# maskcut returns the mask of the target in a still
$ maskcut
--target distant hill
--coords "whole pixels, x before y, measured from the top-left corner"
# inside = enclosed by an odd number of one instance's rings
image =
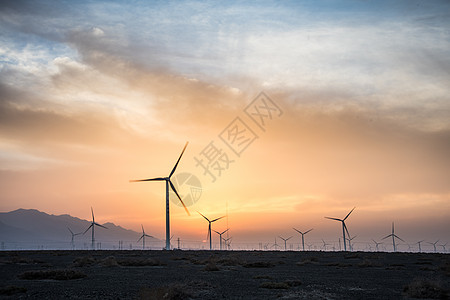
[[[33,209],[19,209],[15,211],[0,213],[0,238],[1,248],[6,250],[23,249],[72,249],[70,228],[74,233],[83,233],[90,225],[90,221],[77,218],[66,214],[62,215],[52,215]],[[111,223],[101,224],[109,229],[105,229],[100,227],[95,227],[95,236],[96,244],[100,242],[101,249],[118,249],[120,240],[122,249],[142,249],[142,243],[136,243],[142,233],[126,229]],[[91,230],[83,234],[74,237],[74,245],[75,249],[91,249]],[[146,237],[146,248],[157,249],[162,249],[164,242],[153,237]]]

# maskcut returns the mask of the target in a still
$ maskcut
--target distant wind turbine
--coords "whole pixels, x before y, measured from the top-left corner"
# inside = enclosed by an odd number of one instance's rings
[[[90,229],[92,229],[92,249],[95,250],[95,239],[94,232],[95,226],[98,226],[106,229],[108,228],[95,222],[93,210],[92,206],[91,208],[92,217],[92,221],[90,225],[83,234],[83,235]]]
[[[296,228],[292,228],[296,231],[301,234],[302,239],[302,243],[303,251],[305,251],[304,235],[313,230],[314,229],[311,229],[305,232],[302,232],[296,229]]]
[[[231,248],[231,243],[232,237],[230,237],[226,239],[225,238],[223,239],[225,243],[227,250],[230,250]]]
[[[429,242],[428,243],[432,245],[433,245],[435,254],[437,252],[436,245],[439,241],[438,239],[437,241],[433,243]]]
[[[375,243],[376,247],[376,251],[380,251],[379,250],[378,246],[383,243],[381,242],[377,242],[373,239],[371,240]]]
[[[423,240],[419,241],[415,244],[418,244],[419,250],[419,252],[423,252],[421,250],[421,243],[425,241]]]
[[[393,247],[394,252],[396,252],[396,248],[395,239],[396,238],[406,243],[405,241],[396,235],[395,236],[394,229],[394,222],[392,222],[392,233],[381,239],[383,240],[389,237],[392,237]]]
[[[331,244],[326,243],[323,239],[322,239],[324,251],[327,251],[327,246]]]
[[[169,205],[169,186],[176,195],[180,201],[184,208],[187,214],[190,215],[189,211],[188,210],[177,191],[171,181],[171,177],[174,173],[186,148],[188,144],[188,142],[187,142],[184,147],[180,156],[168,177],[159,177],[150,179],[134,180],[130,180],[130,182],[134,182],[155,181],[165,181],[166,185],[166,250],[170,250],[170,226]]]
[[[215,232],[219,235],[220,239],[220,250],[222,250],[222,235],[228,231],[229,229],[228,227],[228,229],[222,232],[219,232],[215,230],[212,230]]]
[[[292,238],[292,236],[288,238],[286,238],[286,239],[280,236],[279,236],[283,241],[284,239],[285,247],[285,252],[287,249],[287,241]]]
[[[446,252],[446,248],[445,248],[448,243],[444,243],[446,244],[440,244],[439,247],[440,245],[443,249],[444,253]]]
[[[209,237],[210,245],[210,250],[212,250],[212,244],[211,229],[212,231],[211,227],[211,223],[212,223],[221,219],[225,217],[225,216],[220,217],[213,220],[209,220],[209,219],[199,212],[198,212],[202,217],[208,221],[208,229],[207,240]]]
[[[275,243],[272,245],[273,249],[274,247],[276,251],[278,246],[279,247],[281,248],[277,243],[276,236],[275,238]]]
[[[349,232],[348,231],[347,227],[345,223],[345,221],[356,207],[354,207],[346,216],[345,218],[341,219],[329,217],[325,217],[325,218],[342,222],[343,238],[344,247],[344,251],[346,251],[346,237],[345,233],[347,232],[348,236],[350,236]]]
[[[71,229],[68,227],[67,227],[71,234],[71,241],[72,249],[74,249],[74,237],[78,235],[80,235],[83,233],[73,233]]]
[[[139,242],[142,238],[143,244],[143,250],[145,250],[145,237],[151,237],[151,236],[146,234],[144,230],[143,226],[141,223],[142,231],[142,235],[137,242]]]
[[[354,235],[356,236],[352,237],[349,236],[349,238],[347,238],[349,245],[350,251],[353,251],[353,243],[350,242],[358,236]]]

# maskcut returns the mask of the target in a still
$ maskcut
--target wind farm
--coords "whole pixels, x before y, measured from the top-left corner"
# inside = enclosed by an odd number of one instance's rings
[[[3,1],[0,7],[0,290],[0,298],[25,299],[437,299],[449,299],[450,211],[450,22],[450,1],[399,0],[395,1],[215,1],[69,1],[25,0]]]

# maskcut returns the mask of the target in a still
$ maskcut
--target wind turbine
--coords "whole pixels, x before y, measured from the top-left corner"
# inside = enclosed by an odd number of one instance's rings
[[[436,245],[439,241],[438,239],[437,241],[433,243],[429,242],[428,243],[434,246],[434,252],[436,253],[437,252]]]
[[[314,229],[311,229],[303,233],[295,228],[293,228],[294,230],[301,234],[302,238],[302,241],[303,251],[305,251],[304,236],[304,235],[313,230]]]
[[[288,238],[286,238],[286,239],[280,236],[279,236],[283,241],[284,239],[285,247],[285,252],[287,249],[287,240],[291,239],[292,237],[292,236]]]
[[[376,251],[379,251],[378,245],[382,244],[382,242],[377,242],[373,239],[371,240],[375,243],[376,247]]]
[[[327,246],[331,244],[326,243],[323,239],[322,239],[324,251],[327,251]]]
[[[68,227],[67,227],[71,234],[71,241],[72,249],[74,249],[74,237],[78,235],[80,235],[83,233],[73,233],[71,229]]]
[[[444,243],[446,244],[440,244],[439,246],[443,247],[444,254],[446,252],[446,248],[445,248],[448,243]]]
[[[415,244],[418,244],[419,250],[419,252],[423,252],[421,250],[421,243],[425,241],[423,240],[419,241]]]
[[[392,237],[393,246],[394,252],[396,252],[396,248],[395,239],[396,238],[406,243],[405,241],[396,235],[395,236],[394,229],[394,222],[392,222],[392,232],[391,234],[386,236],[387,237],[382,238],[382,240],[388,238],[388,237]]]
[[[358,236],[355,235],[354,237],[350,237],[350,234],[348,239],[347,237],[347,239],[349,244],[350,251],[353,251],[353,243],[352,245],[351,241]]]
[[[188,215],[190,215],[190,214],[187,208],[176,190],[172,182],[171,181],[171,177],[174,173],[185,150],[188,144],[188,142],[187,142],[184,147],[180,156],[168,177],[159,177],[150,179],[136,180],[130,180],[130,182],[134,182],[155,181],[165,181],[166,185],[166,250],[170,250],[170,226],[169,205],[169,185],[172,190],[177,196],[184,208]]]
[[[143,244],[143,250],[145,250],[145,237],[151,237],[151,236],[146,234],[144,230],[143,226],[141,223],[142,231],[142,235],[137,242],[139,242],[142,238]]]
[[[225,216],[220,217],[213,220],[209,220],[209,219],[199,212],[198,212],[201,216],[207,220],[209,224],[208,225],[208,229],[207,240],[209,237],[210,245],[210,250],[212,250],[212,245],[211,228],[211,223],[212,223],[221,219],[225,217]]]
[[[230,237],[226,239],[223,239],[227,248],[227,250],[230,250],[231,248],[231,243],[232,237]]]
[[[276,251],[278,246],[279,247],[280,247],[277,243],[276,236],[275,239],[275,243],[271,246],[275,248]]]
[[[94,230],[95,226],[98,226],[106,229],[108,228],[95,222],[93,210],[93,209],[91,206],[92,220],[91,225],[89,226],[83,234],[83,235],[90,229],[92,229],[92,249],[95,250],[95,243]]]
[[[222,235],[228,231],[229,229],[228,227],[228,229],[222,232],[221,233],[215,230],[212,231],[217,232],[215,233],[219,234],[220,240],[220,250],[222,250]]]
[[[346,231],[349,237],[350,235],[346,226],[345,221],[356,207],[354,207],[346,216],[345,218],[341,219],[329,217],[325,217],[325,218],[342,222],[343,238],[344,247],[344,251],[346,251],[346,238],[345,233]]]

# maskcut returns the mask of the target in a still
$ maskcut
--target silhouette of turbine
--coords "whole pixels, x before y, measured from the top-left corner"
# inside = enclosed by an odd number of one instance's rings
[[[209,237],[210,245],[210,250],[212,250],[212,245],[211,228],[211,223],[212,223],[221,219],[225,217],[225,216],[220,217],[210,221],[209,219],[199,212],[197,211],[200,215],[208,221],[208,229],[207,240]]]
[[[142,231],[142,235],[137,242],[139,242],[142,238],[143,244],[143,250],[145,250],[145,237],[151,237],[151,236],[146,234],[144,230],[143,226],[141,223]]]
[[[346,251],[346,238],[345,234],[347,231],[347,233],[350,238],[350,235],[348,231],[347,227],[345,223],[345,221],[356,207],[354,207],[346,216],[345,218],[341,219],[329,217],[325,217],[325,218],[342,222],[343,238],[344,247],[344,251]]]
[[[429,242],[428,243],[434,246],[434,252],[436,253],[437,252],[436,245],[439,241],[438,239],[437,241],[433,243]]]
[[[292,236],[288,238],[286,238],[286,239],[280,236],[279,236],[283,241],[284,239],[285,247],[285,252],[287,249],[287,240],[291,239],[292,237]]]
[[[169,205],[169,186],[176,195],[183,206],[187,214],[190,215],[190,214],[187,208],[176,190],[172,182],[171,181],[171,177],[174,173],[186,148],[188,144],[188,142],[187,142],[184,147],[180,156],[168,177],[159,177],[150,179],[134,180],[130,180],[130,182],[134,182],[155,181],[165,181],[166,185],[166,250],[170,250],[170,226]]]
[[[391,234],[386,236],[387,237],[382,238],[382,240],[388,238],[388,237],[392,237],[393,246],[394,252],[396,252],[396,248],[395,239],[396,238],[406,243],[405,241],[396,235],[395,236],[394,229],[394,222],[392,222],[392,232]]]
[[[215,232],[219,235],[220,239],[220,250],[222,250],[222,235],[228,231],[229,229],[228,227],[228,229],[222,232],[219,232],[215,230],[212,230]]]
[[[314,229],[311,229],[303,233],[295,228],[293,228],[294,230],[301,234],[302,239],[302,243],[303,251],[305,251],[304,235],[313,230]]]
[[[425,241],[423,240],[419,241],[415,243],[418,244],[419,250],[420,253],[421,251],[421,243]]]
[[[71,229],[68,227],[67,227],[71,234],[71,241],[72,249],[74,249],[74,237],[78,235],[80,235],[83,233],[73,233]]]
[[[108,228],[95,222],[93,210],[92,206],[91,208],[92,217],[92,221],[90,225],[83,234],[83,235],[90,229],[92,229],[92,249],[95,250],[95,241],[94,230],[95,226],[98,226],[106,229]]]

